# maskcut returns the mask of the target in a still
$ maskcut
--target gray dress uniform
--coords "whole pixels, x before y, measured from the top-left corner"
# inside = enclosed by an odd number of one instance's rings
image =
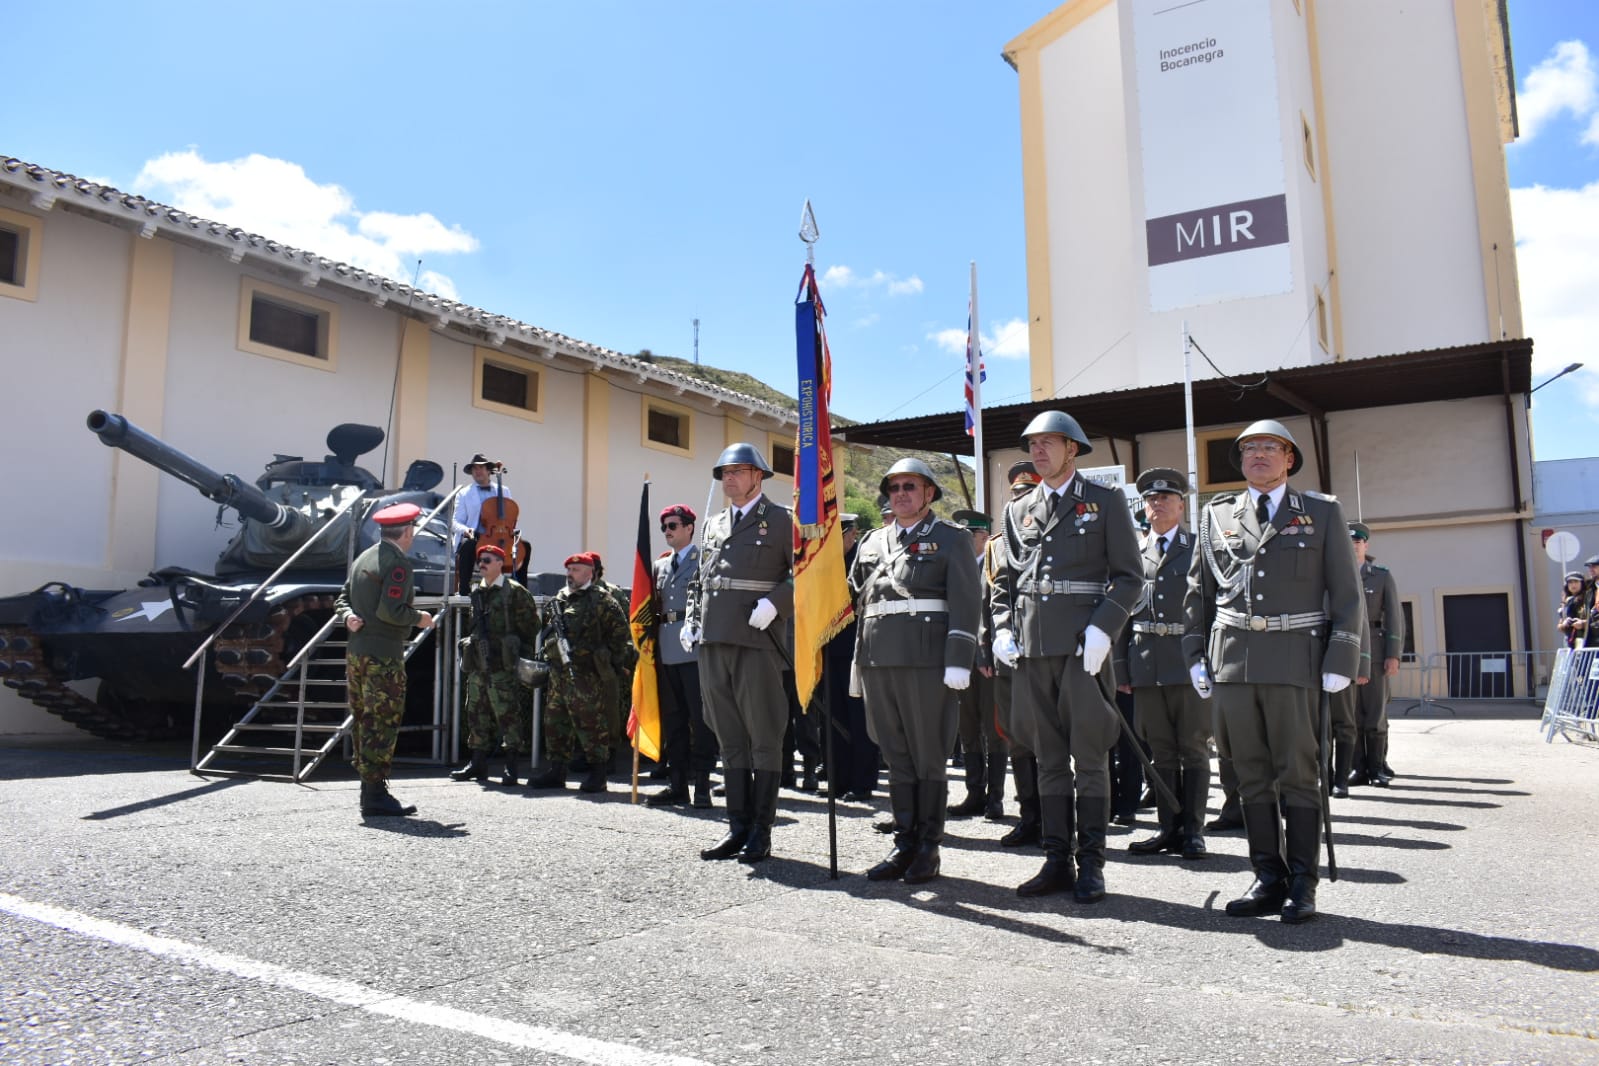
[[[1002,836],[1000,842],[1003,846],[1016,847],[1038,842],[1041,818],[1039,811],[1037,760],[1018,733],[1013,712],[1014,670],[992,656],[993,624],[993,583],[1006,561],[1003,536],[992,536],[986,545],[982,569],[984,597],[979,646],[992,661],[994,701],[997,730],[1005,744],[1012,769],[1020,817],[1018,825]],[[1004,765],[1003,758],[997,768],[1002,776]]]
[[[1159,797],[1160,836],[1132,847],[1135,852],[1181,851],[1186,858],[1204,857],[1203,822],[1210,782],[1211,709],[1193,689],[1182,645],[1184,607],[1194,539],[1178,524],[1162,536],[1150,530],[1141,546],[1146,598],[1117,643],[1116,674],[1121,683],[1132,686],[1137,730],[1149,747],[1154,768],[1183,806],[1173,811],[1163,795]]]
[[[671,795],[686,797],[690,773],[694,775],[695,806],[709,807],[709,773],[715,768],[719,753],[716,737],[704,718],[697,650],[683,650],[680,635],[686,621],[690,591],[699,570],[700,547],[691,544],[681,553],[670,551],[653,561],[658,626],[657,657],[663,732],[663,757],[669,769]]]
[[[1119,734],[1119,713],[1112,703],[1113,671],[1109,657],[1097,675],[1084,672],[1078,651],[1083,632],[1093,624],[1115,641],[1141,597],[1143,569],[1136,535],[1124,496],[1074,473],[1057,496],[1045,484],[1007,505],[999,534],[1005,541],[1006,564],[998,570],[993,585],[993,626],[1013,633],[1021,655],[1013,680],[1012,722],[1023,743],[1037,757],[1043,843],[1048,860],[1069,869],[1074,824],[1077,861],[1084,885],[1095,885],[1095,891],[1078,894],[1086,902],[1103,894],[1100,878],[1110,799],[1108,755]]]
[[[1363,603],[1343,513],[1335,498],[1294,489],[1290,483],[1268,525],[1261,526],[1250,491],[1218,494],[1202,511],[1185,604],[1184,652],[1191,665],[1207,658],[1215,684],[1217,743],[1236,771],[1256,886],[1245,897],[1268,898],[1292,877],[1313,887],[1319,866],[1318,711],[1323,672],[1354,678],[1359,673]],[[1279,799],[1286,810],[1279,821]]]
[[[1358,731],[1352,768],[1373,783],[1387,784],[1386,755],[1388,739],[1388,721],[1386,711],[1389,695],[1389,679],[1383,669],[1385,659],[1402,657],[1405,634],[1405,621],[1394,577],[1387,567],[1378,564],[1369,559],[1360,566],[1360,578],[1365,600],[1371,658],[1370,681],[1358,692],[1357,723]]]

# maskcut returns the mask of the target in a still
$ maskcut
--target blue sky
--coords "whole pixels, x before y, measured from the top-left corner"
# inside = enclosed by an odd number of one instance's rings
[[[449,7],[407,2],[152,3],[141,8],[85,0],[69,5],[21,4],[7,15],[8,36],[31,73],[12,80],[0,151],[120,187],[410,281],[421,258],[421,284],[466,302],[622,351],[690,356],[698,317],[702,361],[751,373],[792,392],[792,300],[805,254],[796,234],[803,199],[812,199],[822,236],[816,250],[835,358],[834,410],[862,421],[958,408],[969,261],[978,262],[990,405],[1026,399],[1025,267],[1016,74],[999,58],[1004,44],[1056,6],[1056,0],[766,3],[470,2]],[[1510,0],[1511,28],[1524,125],[1530,135],[1508,150],[1528,333],[1538,342],[1535,381],[1576,360],[1591,365],[1536,395],[1537,457],[1595,455],[1592,427],[1599,404],[1599,354],[1585,351],[1599,314],[1599,106],[1599,6],[1576,0]]]

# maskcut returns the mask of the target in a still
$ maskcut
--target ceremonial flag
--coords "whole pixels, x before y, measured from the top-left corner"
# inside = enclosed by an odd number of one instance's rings
[[[965,401],[965,431],[968,436],[975,436],[981,406],[980,387],[986,380],[986,368],[982,360],[979,337],[974,330],[973,307],[969,306],[964,393]]]
[[[795,675],[799,704],[805,708],[820,678],[823,646],[852,621],[853,613],[845,572],[829,418],[831,365],[824,325],[825,314],[812,265],[807,262],[796,302],[796,332],[799,406],[794,497],[794,581]]]
[[[639,654],[634,671],[627,733],[638,752],[654,760],[660,760],[662,734],[656,663],[656,640],[655,591],[651,551],[649,503],[649,483],[646,479],[642,490],[629,615],[632,638]]]

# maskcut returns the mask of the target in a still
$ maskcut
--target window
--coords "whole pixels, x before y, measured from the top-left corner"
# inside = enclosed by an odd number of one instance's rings
[[[249,353],[281,359],[324,370],[333,370],[335,365],[338,309],[334,303],[247,277],[242,279],[238,348]]]
[[[1305,115],[1301,111],[1303,161],[1313,181],[1316,179],[1316,169],[1314,143],[1314,139],[1311,126]]]
[[[39,265],[43,224],[42,218],[0,208],[0,295],[32,301],[37,299]]]
[[[774,439],[771,442],[771,464],[776,475],[790,477],[794,476],[796,468],[796,450],[793,444],[780,442]]]
[[[1330,341],[1327,310],[1324,291],[1318,286],[1315,290],[1315,310],[1317,326],[1317,339],[1323,350],[1330,352]]]
[[[1402,648],[1401,663],[1412,663],[1417,661],[1416,641],[1415,610],[1416,600],[1412,597],[1401,597],[1401,605],[1405,626],[1405,634]]]
[[[535,367],[521,363],[515,355],[479,347],[474,352],[473,406],[534,421],[543,421],[540,372]]]
[[[1246,482],[1234,465],[1232,460],[1234,440],[1243,427],[1232,429],[1198,433],[1196,443],[1200,467],[1200,493],[1211,493],[1244,486]]]
[[[653,397],[643,397],[643,443],[646,447],[682,455],[692,455],[692,412],[687,408]]]

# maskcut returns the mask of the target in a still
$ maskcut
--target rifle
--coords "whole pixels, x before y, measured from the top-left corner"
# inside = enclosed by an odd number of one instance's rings
[[[558,656],[570,680],[576,681],[576,672],[573,652],[564,620],[562,608],[557,598],[552,605],[551,622],[556,631]]]

